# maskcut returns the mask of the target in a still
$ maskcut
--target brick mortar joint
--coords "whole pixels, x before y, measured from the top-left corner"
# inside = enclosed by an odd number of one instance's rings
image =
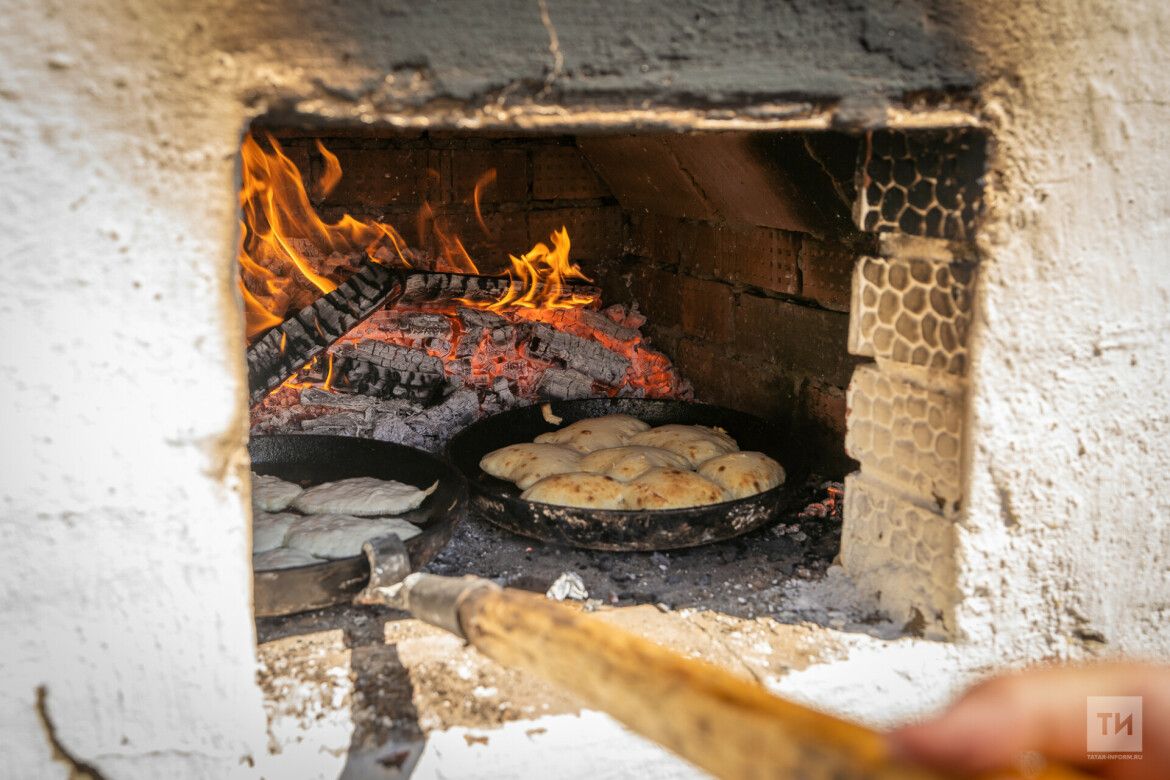
[[[849,313],[826,307],[820,304],[814,299],[764,288],[757,286],[706,275],[696,275],[683,272],[676,263],[661,263],[649,258],[627,253],[622,259],[622,263],[631,263],[638,266],[668,273],[676,277],[720,284],[729,288],[736,298],[735,302],[738,306],[738,297],[744,294],[759,298],[780,301],[812,310],[839,316],[848,316]]]

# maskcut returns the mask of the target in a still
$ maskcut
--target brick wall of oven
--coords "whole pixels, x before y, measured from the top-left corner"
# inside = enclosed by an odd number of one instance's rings
[[[508,254],[524,253],[538,241],[548,242],[551,231],[566,225],[572,241],[572,256],[587,268],[621,253],[622,219],[616,200],[575,146],[571,137],[518,138],[427,133],[389,137],[372,133],[339,130],[325,135],[304,136],[292,131],[276,131],[281,144],[306,177],[306,185],[322,218],[335,219],[347,212],[361,219],[373,218],[394,225],[412,246],[437,251],[435,235],[428,231],[420,237],[416,220],[424,200],[431,205],[446,231],[458,236],[483,273],[502,273],[508,266]],[[337,157],[344,175],[330,194],[323,196],[314,188],[324,169],[324,159],[315,147],[318,139]],[[489,169],[496,170],[496,180],[482,188],[480,207],[489,235],[485,235],[476,218],[472,198],[477,179]]]
[[[723,224],[648,213],[627,213],[623,260],[607,269],[601,280],[606,301],[635,302],[649,318],[647,329],[655,344],[672,356],[683,374],[694,383],[697,398],[790,423],[816,456],[820,470],[839,476],[852,468],[853,462],[844,453],[846,402],[844,393],[857,360],[847,352],[851,275],[858,251],[845,244],[793,231],[746,225]]]
[[[825,474],[842,475],[857,465],[844,453],[846,389],[857,361],[847,350],[851,278],[856,259],[871,250],[872,240],[858,231],[850,220],[859,139],[840,134],[677,133],[580,137],[578,144],[623,208],[625,242],[620,260],[601,274],[606,300],[637,304],[649,316],[648,333],[694,384],[698,398],[788,423],[814,456],[814,466]]]
[[[319,214],[332,221],[344,213],[394,224],[411,245],[437,252],[434,234],[416,230],[420,205],[430,203],[446,232],[459,236],[483,273],[503,273],[509,253],[521,253],[562,225],[570,231],[573,257],[603,290],[605,303],[636,304],[649,318],[645,331],[694,384],[697,398],[789,424],[816,456],[818,470],[839,477],[857,465],[844,452],[847,385],[858,359],[847,350],[851,281],[855,260],[871,247],[849,224],[845,202],[829,191],[852,176],[854,147],[812,160],[813,145],[782,140],[759,160],[759,139],[736,135],[569,137],[518,137],[427,132],[387,136],[384,132],[344,129],[320,135],[279,129],[273,132],[301,172]],[[325,161],[315,144],[319,139],[338,159],[344,175],[328,195],[318,192]],[[477,179],[492,168],[497,179],[482,189],[481,212],[490,236],[478,225],[471,199]],[[834,161],[843,162],[837,183],[830,176]]]

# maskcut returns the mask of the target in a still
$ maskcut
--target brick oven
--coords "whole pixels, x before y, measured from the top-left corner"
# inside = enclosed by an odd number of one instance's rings
[[[814,472],[808,503],[841,509],[841,524],[794,559],[784,551],[816,516],[686,555],[642,555],[639,565],[531,544],[496,531],[467,531],[476,556],[435,559],[447,574],[463,568],[543,591],[533,564],[595,576],[606,618],[749,675],[777,693],[884,726],[919,714],[990,665],[1118,652],[1165,653],[1168,535],[1164,313],[1170,285],[1161,257],[1165,109],[1149,97],[1164,89],[1163,9],[1139,1],[1111,11],[1112,25],[1093,23],[1069,3],[1042,14],[1000,3],[758,8],[691,2],[610,8],[593,3],[320,6],[275,0],[242,6],[206,1],[168,10],[145,4],[90,8],[86,25],[49,7],[14,9],[0,80],[0,125],[14,173],[1,219],[19,257],[0,319],[10,339],[8,406],[15,413],[1,499],[10,674],[0,704],[24,776],[252,775],[387,776],[405,768],[478,767],[479,776],[533,773],[571,748],[583,763],[605,752],[628,773],[675,766],[607,721],[547,692],[401,620],[340,607],[328,616],[255,621],[248,560],[247,435],[289,429],[386,438],[441,451],[444,430],[519,401],[600,391],[693,397],[778,423],[807,450]],[[249,409],[246,347],[267,327],[252,308],[260,288],[239,281],[242,140],[285,155],[321,221],[392,225],[415,260],[443,271],[504,278],[510,259],[565,228],[583,278],[566,282],[601,298],[595,314],[638,334],[634,349],[667,361],[652,389],[593,374],[563,354],[529,384],[467,374],[468,404],[423,433],[408,414],[384,421],[368,400],[299,414],[300,394]],[[321,295],[307,287],[290,290],[280,315]],[[296,380],[317,391],[331,380],[325,363]],[[422,318],[439,329],[419,338],[448,338],[462,327]],[[697,585],[670,604],[671,577]],[[407,402],[453,397],[435,384]]]

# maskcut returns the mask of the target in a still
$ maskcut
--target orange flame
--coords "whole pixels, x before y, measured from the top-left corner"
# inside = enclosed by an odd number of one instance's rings
[[[356,270],[355,261],[363,255],[375,262],[410,267],[405,239],[390,225],[376,221],[361,221],[346,213],[334,223],[323,221],[311,203],[301,172],[270,133],[264,136],[264,145],[249,133],[242,141],[241,234],[237,257],[240,267],[239,285],[245,308],[247,334],[250,340],[283,321],[288,312],[298,310],[331,290]],[[498,310],[515,307],[561,309],[589,306],[595,302],[594,296],[564,293],[564,281],[575,279],[590,281],[569,259],[570,239],[564,227],[551,235],[552,249],[542,242],[520,257],[510,255],[512,284],[503,299],[495,303],[471,302],[467,304]],[[434,270],[476,274],[480,271],[459,236],[449,229],[440,213],[425,200],[417,213],[421,244],[428,233],[433,235],[441,257]],[[325,166],[313,190],[323,198],[334,190],[343,176],[338,158],[317,140],[316,146]],[[471,198],[477,222],[486,235],[492,237],[481,210],[482,191],[496,181],[496,169],[488,169],[477,179]]]
[[[488,185],[494,183],[497,177],[497,172],[495,168],[491,168],[484,172],[477,180],[474,186],[473,193],[473,202],[475,215],[479,226],[485,235],[489,238],[495,239],[492,233],[487,226],[483,217],[480,204],[483,189]]]
[[[449,270],[465,274],[479,274],[476,264],[468,254],[460,238],[447,230],[441,217],[428,201],[424,201],[419,210],[418,225],[421,243],[428,230],[434,235],[439,250]]]
[[[238,257],[241,268],[240,284],[244,295],[248,337],[252,337],[281,322],[286,312],[303,307],[324,293],[330,292],[353,271],[352,259],[363,254],[378,262],[391,261],[409,267],[403,254],[406,244],[392,227],[378,222],[362,222],[347,214],[335,223],[323,222],[311,204],[299,169],[270,134],[265,138],[271,150],[264,149],[253,135],[246,135],[242,144],[242,183],[240,198],[243,221]],[[320,187],[326,194],[340,181],[341,169],[336,157],[319,145],[326,164]]]
[[[511,269],[508,274],[512,281],[506,294],[498,301],[487,305],[464,300],[465,304],[482,307],[496,312],[510,308],[570,309],[590,306],[597,300],[595,295],[566,292],[565,281],[573,279],[592,282],[581,270],[569,260],[571,242],[566,228],[562,226],[550,236],[552,248],[543,243],[538,243],[527,253],[519,257],[510,254]]]

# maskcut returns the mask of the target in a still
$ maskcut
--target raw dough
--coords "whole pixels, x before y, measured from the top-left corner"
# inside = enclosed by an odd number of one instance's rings
[[[625,504],[627,509],[668,509],[693,507],[717,503],[728,500],[728,496],[722,487],[692,471],[677,469],[656,469],[648,472],[626,485]]]
[[[372,538],[392,533],[397,535],[404,541],[421,533],[421,528],[398,518],[388,517],[374,518],[340,514],[322,514],[303,517],[294,522],[285,539],[285,546],[327,559],[345,558],[360,555],[363,543]]]
[[[522,493],[522,498],[531,501],[564,506],[600,509],[620,509],[624,507],[623,500],[625,485],[617,480],[605,475],[581,472],[574,472],[549,476],[537,482]]]
[[[266,512],[282,512],[304,491],[301,487],[274,476],[252,473],[252,502],[255,510]]]
[[[293,508],[306,514],[338,513],[363,517],[397,515],[416,508],[439,486],[437,481],[425,490],[393,480],[384,480],[371,477],[357,477],[318,485],[305,490],[292,504]]]
[[[258,572],[290,568],[325,562],[324,560],[302,551],[283,547],[279,547],[253,555],[253,570]]]
[[[542,434],[536,437],[534,441],[538,443],[561,444],[584,454],[588,454],[597,450],[616,447],[626,444],[631,437],[650,428],[648,424],[632,416],[621,414],[614,414],[577,421],[559,430]]]
[[[656,447],[668,450],[687,459],[692,467],[696,467],[708,459],[730,452],[738,451],[738,446],[734,439],[721,429],[697,425],[669,424],[651,429],[635,435],[629,440],[629,444]]]
[[[252,522],[253,554],[262,553],[280,547],[290,527],[300,516],[292,513],[270,513],[254,512]]]
[[[492,476],[514,482],[522,489],[526,489],[545,477],[580,470],[580,454],[566,447],[552,444],[523,443],[512,445],[493,451],[482,458],[479,465],[486,472]]]
[[[631,445],[595,451],[581,459],[580,467],[582,471],[606,475],[623,482],[627,482],[652,469],[666,467],[682,469],[690,469],[690,464],[684,457],[660,448]]]
[[[732,452],[710,459],[699,466],[698,473],[722,486],[734,498],[742,498],[763,492],[783,483],[786,477],[783,467],[776,461],[760,452]]]

